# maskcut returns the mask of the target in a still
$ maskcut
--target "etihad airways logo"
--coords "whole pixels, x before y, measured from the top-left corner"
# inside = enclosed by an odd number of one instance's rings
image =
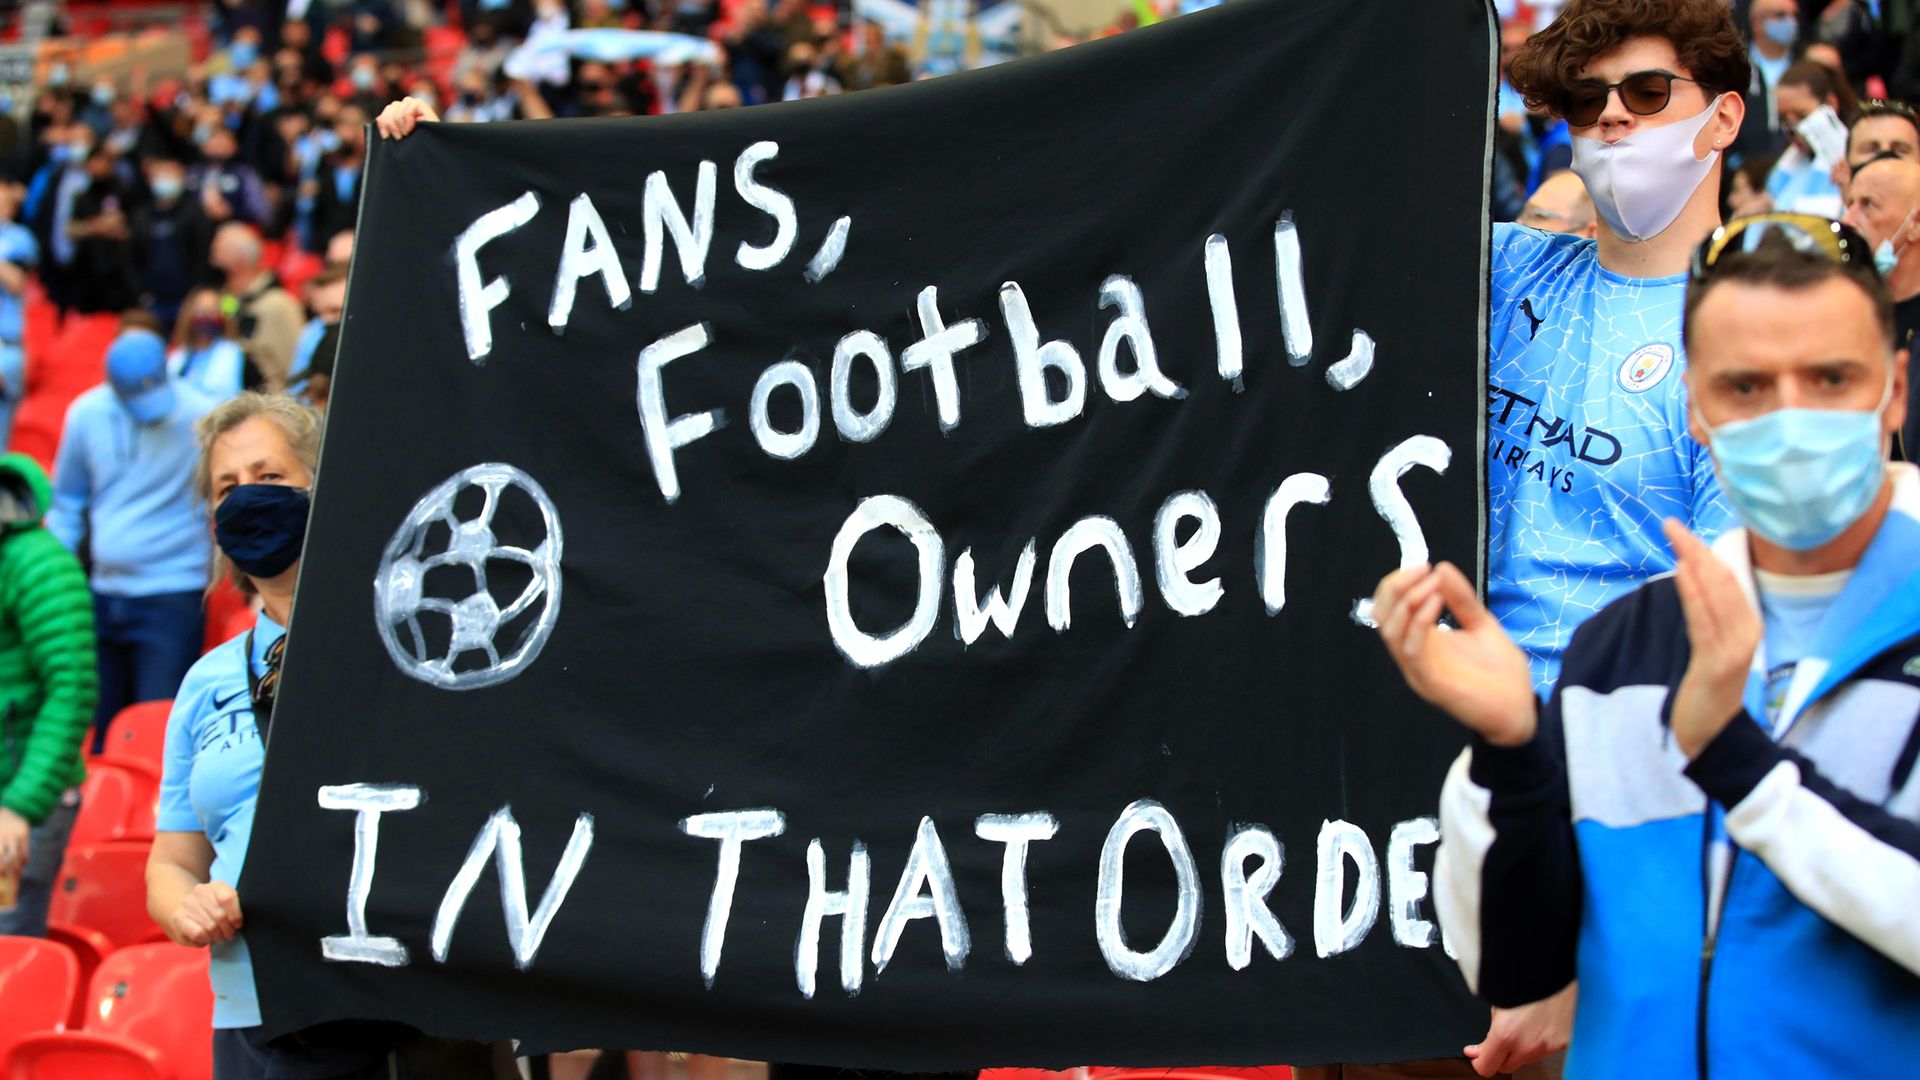
[[[1582,428],[1566,419],[1547,415],[1540,408],[1539,403],[1522,395],[1489,385],[1490,416],[1494,424],[1510,428],[1513,443],[1531,440],[1536,430],[1543,436],[1532,448],[1547,453],[1558,447],[1565,447],[1565,453],[1594,466],[1605,466],[1617,462],[1622,454],[1622,446],[1617,439],[1603,430],[1593,427]]]

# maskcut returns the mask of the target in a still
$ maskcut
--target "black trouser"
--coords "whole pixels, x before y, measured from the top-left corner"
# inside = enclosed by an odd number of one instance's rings
[[[344,1023],[316,1026],[267,1044],[260,1027],[213,1030],[213,1080],[479,1080],[493,1080],[497,1076],[493,1053],[486,1044],[424,1036],[396,1025]]]

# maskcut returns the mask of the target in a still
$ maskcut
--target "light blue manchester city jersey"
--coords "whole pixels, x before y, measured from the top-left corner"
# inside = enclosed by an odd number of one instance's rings
[[[1681,328],[1685,278],[1627,279],[1600,266],[1596,242],[1501,223],[1493,233],[1489,335],[1488,600],[1492,612],[1528,654],[1536,690],[1545,695],[1557,678],[1561,655],[1578,625],[1617,597],[1675,565],[1660,522],[1674,516],[1708,539],[1733,523],[1732,512],[1719,491],[1708,452],[1688,434]]]
[[[215,852],[208,878],[239,888],[243,918],[248,911],[242,871],[253,824],[265,749],[253,711],[249,673],[265,675],[268,649],[283,636],[285,629],[261,612],[252,631],[237,635],[201,657],[186,674],[176,695],[168,726],[156,830],[204,833]],[[262,1023],[244,931],[241,936],[210,948],[210,981],[214,994],[213,1027],[218,1028],[250,1027]]]

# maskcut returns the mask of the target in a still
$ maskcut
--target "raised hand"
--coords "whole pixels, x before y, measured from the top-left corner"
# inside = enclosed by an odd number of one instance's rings
[[[1755,652],[1764,636],[1761,620],[1733,575],[1712,553],[1708,546],[1673,518],[1665,520],[1662,528],[1677,557],[1675,579],[1691,647],[1690,662],[1672,701],[1671,726],[1677,744],[1691,760],[1741,712],[1744,689]]]
[[[375,119],[376,129],[382,138],[398,140],[410,134],[419,122],[438,122],[440,118],[432,106],[417,98],[409,96],[388,104]]]
[[[1494,745],[1513,746],[1531,740],[1538,722],[1527,661],[1478,598],[1465,576],[1454,565],[1444,562],[1432,567],[1423,565],[1394,572],[1382,580],[1373,599],[1379,634],[1410,687],[1426,701],[1444,710]],[[1459,629],[1445,631],[1436,625],[1443,611],[1452,612]]]

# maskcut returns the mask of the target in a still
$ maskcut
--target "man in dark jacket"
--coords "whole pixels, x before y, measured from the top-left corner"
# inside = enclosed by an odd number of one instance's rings
[[[356,221],[365,157],[364,128],[368,115],[354,104],[341,107],[333,126],[339,147],[321,161],[310,192],[313,202],[308,251],[322,253],[328,239],[342,230],[353,228]]]
[[[192,289],[210,283],[208,261],[213,228],[199,201],[186,192],[182,165],[177,161],[158,157],[147,165],[151,203],[134,211],[134,232],[147,238],[141,270],[147,305],[170,333],[184,298]]]
[[[1906,356],[1894,343],[1893,303],[1858,234],[1817,219],[1762,215],[1738,219],[1699,248],[1687,293],[1684,333],[1691,431],[1706,445],[1741,523],[1708,546],[1674,518],[1664,525],[1678,565],[1603,608],[1576,631],[1548,701],[1535,699],[1526,661],[1452,565],[1416,566],[1389,575],[1374,598],[1381,635],[1412,687],[1472,732],[1443,789],[1432,893],[1440,921],[1470,987],[1490,1002],[1527,1002],[1579,978],[1568,1076],[1898,1076],[1920,1049],[1920,773],[1914,768],[1920,709],[1920,469],[1884,460],[1906,408]],[[1457,620],[1452,633],[1432,632],[1443,607]]]
[[[0,875],[18,880],[18,893],[10,910],[0,910],[0,935],[43,936],[50,898],[78,806],[78,787],[85,775],[80,746],[92,720],[97,694],[96,665],[91,593],[79,562],[40,522],[52,498],[48,477],[32,459],[19,453],[0,456],[0,700]]]
[[[89,183],[73,202],[67,232],[75,252],[68,270],[68,297],[71,308],[83,313],[116,313],[136,304],[139,295],[137,267],[144,239],[131,230],[130,216],[137,203],[132,186],[117,172],[115,155],[102,145],[93,148],[85,164]]]

